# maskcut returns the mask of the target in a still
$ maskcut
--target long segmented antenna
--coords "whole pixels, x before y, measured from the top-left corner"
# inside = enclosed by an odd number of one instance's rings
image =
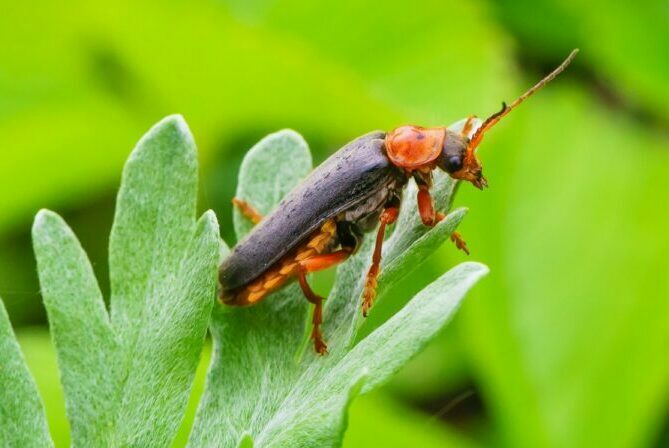
[[[485,132],[496,124],[503,117],[520,104],[551,81],[567,68],[580,50],[575,48],[569,55],[558,67],[536,84],[520,96],[509,105],[502,103],[502,110],[492,115],[484,121],[484,123],[480,126],[472,137],[466,153],[471,154],[477,148],[481,141]]]

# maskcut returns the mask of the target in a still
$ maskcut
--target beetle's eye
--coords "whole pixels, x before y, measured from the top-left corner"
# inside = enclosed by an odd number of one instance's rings
[[[446,169],[447,168],[448,173],[453,173],[460,170],[462,167],[462,158],[459,156],[452,156],[447,159]]]

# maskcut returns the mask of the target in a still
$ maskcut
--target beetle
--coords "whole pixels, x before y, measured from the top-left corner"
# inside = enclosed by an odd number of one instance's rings
[[[387,133],[378,131],[361,136],[344,146],[314,170],[282,200],[276,209],[264,218],[242,198],[234,198],[233,202],[247,218],[257,224],[247,236],[237,244],[219,268],[220,298],[224,304],[235,306],[249,306],[257,303],[289,281],[297,279],[305,298],[314,305],[311,336],[315,351],[321,355],[328,352],[321,332],[323,299],[312,290],[305,275],[339,264],[357,251],[364,233],[372,231],[378,225],[375,245],[362,296],[362,313],[366,316],[375,298],[385,231],[398,217],[402,191],[412,177],[418,186],[417,199],[419,213],[424,225],[432,227],[446,216],[435,211],[430,191],[433,169],[441,169],[454,179],[468,181],[480,190],[487,186],[476,151],[485,133],[513,109],[561,73],[571,62],[578,50],[574,50],[561,65],[509,105],[503,103],[502,109],[485,120],[475,129],[475,116],[470,117],[460,132],[444,127],[401,126]],[[454,232],[450,237],[459,249],[469,253],[467,246],[458,233]]]

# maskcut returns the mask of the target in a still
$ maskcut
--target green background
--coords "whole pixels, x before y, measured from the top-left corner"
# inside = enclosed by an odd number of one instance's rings
[[[479,151],[491,187],[483,193],[463,184],[456,202],[471,209],[461,228],[475,259],[490,265],[491,274],[476,287],[447,331],[382,391],[358,400],[351,410],[346,446],[652,447],[669,445],[669,117],[669,5],[664,1],[581,2],[552,0],[365,2],[232,1],[118,1],[109,5],[73,0],[66,2],[1,2],[0,24],[0,291],[44,400],[55,443],[66,446],[68,433],[54,355],[49,341],[29,237],[31,219],[44,206],[65,215],[88,252],[103,288],[107,290],[107,241],[122,164],[136,141],[151,125],[169,113],[183,113],[196,138],[201,162],[200,206],[217,211],[225,240],[233,243],[230,202],[243,152],[268,132],[291,127],[306,136],[318,163],[350,139],[374,129],[390,129],[400,124],[445,125],[472,114],[487,116],[540,78],[576,47],[582,50],[571,69],[490,131]],[[381,303],[370,319],[376,325],[399,308],[420,286],[466,257],[446,244],[421,273],[399,286],[393,298]],[[203,360],[193,401],[200,391],[207,360]],[[185,442],[188,420],[176,445]],[[318,285],[324,291],[329,281],[325,274]]]

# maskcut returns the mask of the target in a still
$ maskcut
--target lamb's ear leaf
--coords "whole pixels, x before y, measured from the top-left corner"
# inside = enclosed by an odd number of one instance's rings
[[[139,446],[147,446],[158,440],[160,445],[170,443],[181,421],[202,349],[215,297],[216,275],[220,253],[220,240],[217,221],[213,212],[208,211],[199,220],[184,257],[177,269],[174,282],[171,288],[165,288],[158,299],[168,303],[172,302],[172,306],[155,306],[151,308],[150,319],[146,319],[139,333],[125,384],[117,428],[117,440],[136,441]],[[169,293],[173,295],[170,299],[164,295]]]
[[[413,242],[401,252],[397,252],[397,248],[393,245],[386,255],[390,261],[386,263],[379,277],[377,293],[377,297],[380,299],[400,280],[414,271],[445,241],[446,241],[455,230],[466,214],[466,209],[461,208],[449,213],[447,217],[417,239]]]
[[[71,429],[72,445],[77,446],[107,446],[111,445],[117,405],[119,366],[116,360],[118,345],[92,268],[87,256],[73,233],[64,221],[53,212],[42,210],[36,216],[32,231],[33,242],[42,294],[49,321],[53,341],[56,349],[61,380],[65,393],[67,414]]]
[[[215,294],[215,274],[219,259],[219,243],[218,226],[213,213],[209,212],[196,224],[198,168],[195,144],[187,125],[181,116],[169,116],[161,121],[142,137],[131,154],[124,168],[110,240],[110,270],[112,323],[121,347],[115,361],[123,370],[114,438],[115,445],[161,446],[171,443],[181,420],[201,351]]]
[[[342,388],[316,391],[317,383],[313,382],[301,385],[301,392],[292,395],[287,398],[288,406],[276,413],[275,417],[270,421],[257,441],[258,445],[274,448],[290,448],[296,446],[307,446],[337,448],[341,446],[348,423],[348,410],[353,400],[359,396],[368,377],[367,369],[363,369],[353,376],[341,379]],[[318,395],[317,401],[313,401],[312,397],[302,394],[306,391],[311,391]],[[302,404],[296,401],[303,400]]]
[[[212,360],[207,377],[204,394],[200,402],[188,446],[234,446],[258,433],[280,405],[282,394],[286,394],[300,373],[295,354],[303,341],[308,304],[294,283],[264,299],[261,303],[249,308],[233,308],[219,304],[215,305],[210,329],[214,342]],[[293,130],[283,130],[263,138],[247,153],[242,163],[236,195],[265,214],[272,210],[286,193],[301,181],[311,169],[311,155],[303,138]],[[246,217],[235,211],[235,226],[239,239],[253,226]]]
[[[195,213],[197,193],[197,162],[195,144],[186,123],[181,116],[169,116],[150,129],[139,141],[126,162],[123,172],[110,239],[109,262],[111,294],[111,314],[114,327],[127,350],[131,354],[151,297],[155,297],[157,289],[164,288],[174,277],[195,227]]]
[[[250,308],[241,309],[219,306],[215,307],[211,329],[214,340],[214,351],[205,389],[189,441],[190,446],[235,446],[252,443],[261,446],[339,446],[342,441],[348,407],[353,397],[384,380],[426,344],[445,323],[466,291],[487,269],[475,263],[461,265],[424,290],[400,313],[350,351],[359,313],[359,296],[374,239],[367,237],[359,253],[340,267],[335,288],[328,300],[326,325],[330,354],[318,357],[309,349],[296,355],[305,327],[306,302],[296,285],[289,285]],[[267,138],[253,148],[242,164],[238,197],[250,203],[262,213],[269,212],[280,198],[269,193],[275,190],[286,192],[301,179],[294,169],[298,163],[276,170],[272,140]],[[433,229],[411,225],[408,215],[399,225],[408,225],[409,229],[398,228],[395,235],[396,253],[384,258],[390,277],[401,276],[400,267],[424,257],[449,235],[463,216],[464,211],[457,211]],[[448,206],[455,184],[446,178],[439,178],[435,186],[440,210]],[[239,238],[251,227],[244,217],[237,213]],[[300,157],[299,145],[293,144],[292,161]]]
[[[360,342],[344,357],[338,369],[330,374],[333,379],[354,374],[363,366],[369,370],[369,378],[363,388],[362,393],[366,393],[384,382],[410,359],[418,353],[447,323],[457,309],[468,290],[483,276],[489,272],[485,265],[474,262],[467,262],[459,265],[444,274],[420,292],[394,316]]]
[[[22,353],[11,326],[3,301],[0,298],[0,446],[7,447],[52,447],[53,443],[50,437],[43,405],[33,378],[29,371]]]
[[[320,359],[314,361],[300,378],[296,386],[283,401],[281,406],[256,439],[256,443],[263,446],[289,446],[293,442],[307,436],[319,442],[313,446],[336,446],[342,440],[346,420],[333,420],[333,416],[344,416],[352,396],[370,391],[384,382],[428,343],[445,325],[456,310],[466,293],[488,270],[483,264],[468,262],[459,265],[442,276],[419,293],[397,314],[355,346],[337,362]],[[351,384],[351,378],[358,378]]]

